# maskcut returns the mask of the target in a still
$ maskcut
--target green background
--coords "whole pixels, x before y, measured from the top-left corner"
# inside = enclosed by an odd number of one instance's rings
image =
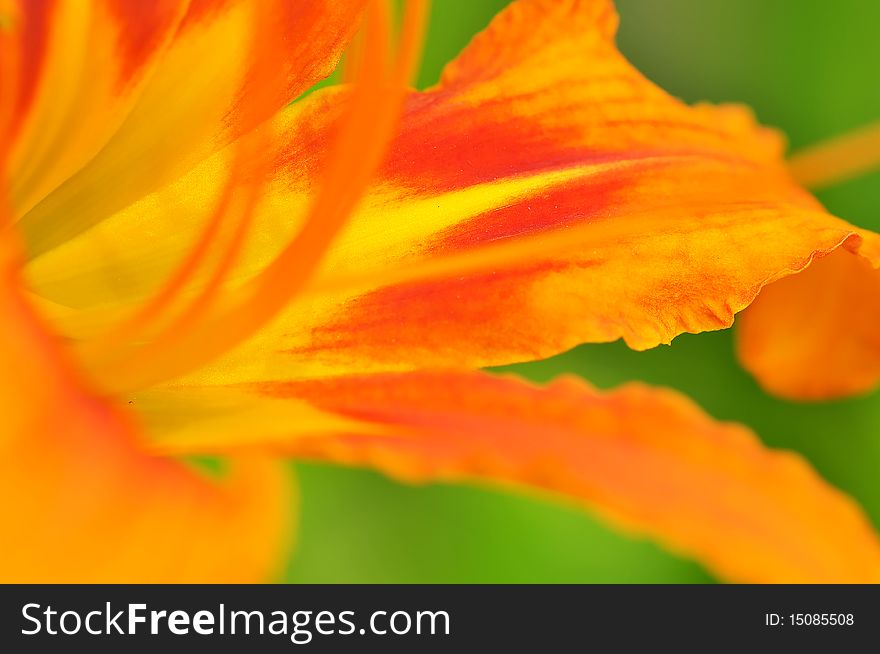
[[[419,487],[401,486],[370,472],[301,464],[296,466],[302,493],[299,541],[288,565],[287,580],[295,582],[705,582],[713,579],[695,563],[677,557],[649,542],[613,532],[579,510],[533,498],[484,489],[438,485]],[[620,48],[649,78],[685,100],[738,101],[752,105],[762,122],[783,128],[795,148],[880,118],[879,40],[880,2],[868,0],[620,0]],[[854,496],[880,526],[880,395],[824,404],[796,404],[768,398],[735,363],[731,331],[676,338],[673,345],[638,354],[619,344],[584,346],[550,360],[510,368],[540,382],[563,372],[576,373],[605,388],[636,379],[681,389],[715,417],[749,424],[770,446],[796,449],[805,455],[829,481]],[[435,0],[420,85],[433,83],[446,63],[508,2],[500,0]],[[875,174],[819,194],[831,211],[859,225],[880,229],[880,175]]]

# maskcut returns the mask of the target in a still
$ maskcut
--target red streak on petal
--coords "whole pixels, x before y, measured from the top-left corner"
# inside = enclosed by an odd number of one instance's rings
[[[467,249],[505,238],[520,237],[602,218],[606,210],[613,205],[623,189],[636,183],[631,175],[617,170],[585,179],[581,179],[551,188],[508,205],[493,209],[473,218],[458,223],[444,231],[426,248],[429,252],[438,254]]]
[[[405,186],[440,192],[539,170],[550,170],[574,163],[582,163],[590,154],[565,144],[577,142],[573,133],[548,134],[548,129],[527,118],[505,115],[502,111],[483,108],[476,110],[480,120],[474,120],[474,109],[466,107],[440,113],[434,108],[448,99],[439,94],[411,95],[403,123],[407,127],[394,143],[381,175]]]
[[[436,92],[410,95],[407,100],[400,133],[393,141],[376,179],[391,182],[394,186],[431,194],[457,190],[473,185],[536,172],[547,172],[574,165],[618,159],[621,155],[571,145],[581,140],[573,129],[559,129],[551,134],[547,128],[528,118],[507,115],[500,111],[462,107],[449,111],[448,98]],[[279,152],[278,167],[294,187],[306,180],[314,182],[317,176],[319,156],[331,141],[345,102],[342,95],[325,100],[319,110],[302,115],[284,141],[292,146]]]
[[[431,349],[443,340],[444,325],[452,326],[460,322],[495,324],[503,318],[509,303],[522,302],[526,282],[531,274],[538,271],[534,268],[470,276],[466,278],[405,284],[384,289],[360,298],[346,307],[337,321],[317,328],[311,334],[311,343],[306,347],[288,350],[289,354],[306,355],[319,360],[321,351],[345,350],[372,360],[393,364],[397,357],[396,348]],[[495,338],[484,332],[475,334],[475,338]]]
[[[50,26],[50,18],[57,4],[56,0],[30,0],[26,3],[22,22],[20,70],[21,85],[17,102],[16,114],[13,120],[12,133],[15,134],[35,97],[45,62]],[[63,29],[63,26],[56,26],[56,29]]]
[[[120,68],[117,83],[123,88],[132,81],[161,44],[177,17],[179,5],[173,0],[164,0],[156,2],[132,2],[128,0],[107,0],[110,13],[119,25],[117,47],[120,57]]]
[[[600,264],[585,255],[574,260],[543,259],[537,251],[533,260],[521,262],[518,267],[448,279],[412,282],[380,289],[346,304],[335,319],[313,330],[309,346],[287,350],[291,354],[319,357],[322,350],[350,350],[376,361],[394,362],[399,348],[432,349],[443,346],[445,325],[452,329],[461,324],[490,325],[509,331],[503,338],[516,339],[516,320],[510,321],[518,308],[527,303],[531,285],[536,279],[574,267],[587,268]],[[485,213],[452,227],[438,235],[424,250],[430,255],[442,255],[452,251],[463,251],[500,239],[559,229],[587,221],[602,220],[607,209],[616,204],[620,192],[632,183],[628,176],[615,172],[565,185]],[[495,329],[473,334],[490,342],[498,337]],[[528,339],[525,335],[519,346],[528,348]]]

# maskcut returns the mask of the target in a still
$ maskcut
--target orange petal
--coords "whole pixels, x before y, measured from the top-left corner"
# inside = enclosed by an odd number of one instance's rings
[[[609,2],[532,1],[516,2],[448,68],[439,87],[413,97],[377,192],[365,204],[328,262],[323,289],[337,288],[343,278],[363,283],[361,292],[306,304],[300,313],[292,312],[274,347],[324,372],[444,366],[483,366],[545,357],[583,342],[624,340],[637,350],[668,342],[678,334],[726,328],[766,283],[800,270],[814,256],[847,244],[855,249],[854,227],[827,215],[816,202],[792,183],[781,163],[781,140],[754,125],[743,108],[687,107],[648,82],[624,60],[612,45],[616,19]],[[298,120],[297,148],[318,140],[334,97]],[[290,157],[300,175],[309,170],[302,160]]]
[[[312,434],[291,438],[284,451],[300,457],[371,467],[406,481],[445,481],[478,480],[539,489],[574,500],[620,527],[655,538],[677,551],[696,558],[725,580],[748,582],[867,582],[880,580],[880,542],[862,511],[848,498],[822,480],[805,461],[793,453],[769,450],[743,426],[715,422],[676,392],[632,384],[611,392],[600,392],[575,379],[563,379],[543,389],[509,378],[455,372],[391,374],[307,382],[269,383],[251,386],[253,392],[275,399],[309,400],[319,409],[362,423],[342,433],[291,425],[291,429]]]
[[[8,95],[5,100],[14,104],[12,125],[14,141],[10,164],[12,201],[19,215],[94,156],[124,120],[174,35],[186,10],[186,3],[173,0],[145,3],[133,3],[122,0],[101,0],[85,3],[68,0],[37,0],[33,2],[18,0],[11,7],[10,30],[21,48],[18,92]]]
[[[300,375],[439,366],[485,366],[546,357],[583,342],[624,340],[637,350],[668,342],[678,334],[730,327],[734,314],[749,305],[764,284],[802,269],[817,254],[860,245],[854,227],[832,217],[791,181],[781,161],[781,139],[755,126],[743,108],[687,107],[648,82],[623,59],[612,43],[617,19],[609,3],[529,0],[514,3],[448,68],[439,87],[413,96],[379,183],[328,258],[314,297],[302,301],[277,328],[236,360],[278,358],[277,368],[294,367]],[[315,97],[290,117],[275,203],[296,208],[313,183],[315,151],[343,96],[329,93]]]
[[[403,124],[380,176],[329,253],[312,288],[271,329],[188,382],[197,383],[449,366],[478,367],[546,357],[583,342],[623,340],[638,350],[668,342],[680,333],[727,328],[765,284],[802,270],[813,258],[844,246],[852,251],[878,242],[876,235],[858,235],[854,227],[830,216],[788,177],[779,136],[756,126],[744,108],[687,107],[643,78],[617,51],[612,40],[617,20],[609,1],[521,0],[513,4],[449,66],[439,87],[410,96]],[[183,177],[36,261],[28,269],[29,282],[44,297],[76,312],[60,320],[65,333],[88,334],[83,323],[112,319],[112,310],[145,296],[171,271],[198,234],[233,160],[228,150],[215,155]],[[347,97],[346,89],[328,89],[293,105],[267,128],[278,145],[274,182],[262,201],[234,282],[246,280],[268,262],[299,228],[320,177],[320,162]]]
[[[792,399],[813,400],[837,398],[870,391],[880,380],[880,270],[880,256],[874,258],[874,266],[868,258],[844,252],[836,253],[815,262],[803,273],[777,282],[765,288],[754,303],[738,320],[737,338],[739,359],[768,392]]]
[[[106,0],[86,3],[73,0],[21,2],[20,32],[26,47],[20,136],[10,164],[13,202],[32,257],[46,251],[179,176],[202,159],[252,127],[331,72],[355,25],[365,0],[334,2],[327,0],[286,1],[212,0],[141,2]],[[279,84],[254,112],[254,97],[262,93],[268,69]]]
[[[513,4],[448,68],[439,87],[413,97],[378,189],[366,202],[328,262],[318,290],[334,290],[359,281],[361,289],[304,302],[278,330],[243,356],[266,358],[269,348],[290,356],[287,364],[318,374],[441,366],[483,366],[545,357],[584,342],[623,340],[637,350],[668,342],[678,334],[730,327],[735,314],[750,304],[764,285],[801,270],[814,258],[840,248],[878,247],[879,239],[829,215],[791,180],[781,161],[782,143],[777,135],[756,126],[746,110],[736,107],[687,107],[648,82],[623,59],[612,44],[617,19],[609,2],[522,1]],[[292,150],[298,153],[318,140],[336,97],[297,117]],[[292,184],[310,171],[303,159],[290,156]]]
[[[0,413],[3,417],[0,451],[0,582],[250,582],[266,580],[283,561],[289,538],[290,495],[285,470],[281,465],[258,456],[235,459],[223,481],[213,481],[177,461],[148,454],[140,446],[139,437],[124,414],[90,396],[77,385],[52,344],[21,302],[5,274],[0,285]]]

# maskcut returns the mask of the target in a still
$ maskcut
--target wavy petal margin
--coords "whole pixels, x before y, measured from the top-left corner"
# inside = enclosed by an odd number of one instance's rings
[[[294,408],[310,404],[316,416],[289,423],[286,441],[276,430],[228,443],[210,428],[199,443],[190,437],[199,427],[199,416],[191,413],[189,424],[178,414],[179,439],[172,428],[160,433],[156,448],[165,453],[228,452],[269,449],[288,456],[373,468],[407,482],[474,481],[539,490],[575,502],[624,529],[656,539],[679,553],[695,558],[723,579],[740,582],[867,582],[880,580],[880,541],[863,513],[851,500],[825,482],[803,459],[793,453],[769,450],[744,426],[715,422],[677,392],[633,384],[609,392],[597,391],[578,379],[562,379],[543,389],[515,379],[466,372],[422,372],[348,377],[312,381],[270,382],[236,387],[236,391],[270,403],[289,401]],[[182,398],[197,391],[209,396],[213,389],[180,388]],[[328,426],[333,419],[349,424]]]
[[[666,343],[680,333],[727,328],[766,284],[800,271],[814,259],[842,247],[855,252],[867,236],[829,214],[792,182],[781,160],[782,143],[776,134],[756,126],[746,110],[736,107],[690,107],[669,96],[640,75],[614,48],[617,15],[606,0],[521,0],[510,5],[448,68],[439,87],[411,95],[401,128],[379,177],[330,254],[311,288],[272,329],[190,381],[227,383],[270,377],[311,376],[455,366],[470,368],[543,358],[584,342],[623,340],[638,350]],[[32,263],[27,274],[38,294],[74,311],[72,320],[58,319],[63,331],[77,332],[77,324],[149,293],[170,272],[198,233],[233,159],[229,150],[208,159],[189,174]],[[346,89],[329,89],[288,108],[268,129],[277,146],[274,182],[262,202],[236,275],[241,281],[264,265],[294,235],[320,177],[320,161],[347,97]]]

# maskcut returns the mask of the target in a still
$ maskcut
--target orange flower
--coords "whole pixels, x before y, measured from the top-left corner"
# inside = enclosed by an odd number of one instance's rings
[[[646,81],[613,47],[617,16],[605,0],[519,0],[503,13],[447,69],[439,86],[422,93],[403,90],[418,48],[424,2],[410,2],[394,60],[388,60],[389,9],[380,2],[205,0],[157,2],[47,0],[2,3],[0,154],[10,224],[3,229],[0,290],[0,520],[3,581],[259,580],[271,577],[290,541],[293,497],[280,458],[293,456],[370,466],[407,480],[478,480],[532,487],[569,497],[621,527],[646,534],[702,562],[727,579],[753,581],[867,581],[880,579],[880,542],[860,510],[793,454],[770,451],[744,428],[716,423],[674,392],[634,385],[605,394],[572,379],[541,388],[475,371],[482,366],[541,358],[585,341],[624,340],[637,349],[668,342],[678,334],[727,327],[763,288],[829,254],[868,279],[880,261],[880,238],[832,217],[795,184],[781,159],[781,140],[737,107],[688,107]],[[758,341],[773,332],[759,311],[778,285],[764,292],[743,332],[745,361],[777,391],[799,392],[765,371],[777,350]],[[286,105],[332,69],[366,6],[366,27],[352,86],[326,89]],[[206,476],[179,458],[194,454],[223,454],[229,465],[221,479]],[[809,394],[856,390],[870,384],[868,373],[848,385]]]

